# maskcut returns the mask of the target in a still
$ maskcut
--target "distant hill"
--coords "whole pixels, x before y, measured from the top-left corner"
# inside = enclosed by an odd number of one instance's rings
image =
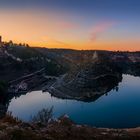
[[[82,64],[89,63],[92,59],[93,55],[95,51],[93,50],[83,50],[61,49],[57,49],[39,48],[35,48],[27,46],[19,45],[13,45],[15,44],[11,45],[13,46],[7,45],[4,47],[0,47],[0,79],[4,80],[5,81],[9,81],[17,78],[18,77],[26,75],[36,71],[42,68],[46,68],[46,74],[51,75],[60,75],[66,72],[76,68],[78,66],[82,66]],[[123,52],[103,51],[97,50],[98,54],[104,55],[108,56],[110,60],[111,60],[122,68],[124,73],[134,73],[135,75],[139,75],[140,52]],[[128,71],[128,68],[132,70]]]

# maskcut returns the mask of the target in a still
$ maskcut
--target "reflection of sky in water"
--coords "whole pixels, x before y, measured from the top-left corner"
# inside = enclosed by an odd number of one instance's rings
[[[17,116],[22,119],[26,121],[30,119],[31,115],[35,115],[37,112],[43,108],[48,108],[52,106],[54,107],[54,116],[57,117],[61,115],[66,113],[67,114],[75,121],[79,123],[93,125],[103,127],[135,127],[140,125],[140,78],[138,77],[134,77],[129,75],[125,75],[124,74],[122,83],[120,83],[118,92],[112,90],[112,91],[108,93],[108,96],[104,95],[94,102],[88,103],[83,102],[79,101],[69,100],[64,100],[53,97],[51,97],[49,93],[43,93],[40,91],[36,91],[26,94],[28,95],[23,95],[16,99],[14,98],[11,102],[9,106],[8,110],[13,112],[13,115]]]

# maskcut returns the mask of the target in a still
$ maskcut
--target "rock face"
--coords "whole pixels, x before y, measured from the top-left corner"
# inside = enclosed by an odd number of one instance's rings
[[[83,65],[83,63],[74,70],[70,72],[62,79],[56,82],[49,90],[49,92],[53,95],[61,98],[65,98],[81,100],[86,101],[91,101],[95,100],[102,95],[108,92],[113,88],[117,86],[118,84],[122,79],[122,74],[121,74],[119,69],[115,66],[113,64],[107,57],[103,56],[98,56],[97,53],[94,53],[92,58],[89,60],[87,60]]]

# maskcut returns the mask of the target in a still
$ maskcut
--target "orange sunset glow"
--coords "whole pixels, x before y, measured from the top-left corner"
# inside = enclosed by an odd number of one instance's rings
[[[5,41],[12,40],[17,43],[21,42],[23,43],[27,43],[31,46],[37,47],[58,48],[67,48],[84,50],[89,49],[109,50],[138,51],[140,48],[140,39],[139,41],[140,34],[135,25],[136,25],[135,21],[129,22],[131,21],[120,21],[109,19],[103,19],[97,20],[95,16],[92,20],[88,17],[84,16],[73,15],[73,13],[67,12],[65,13],[60,11],[29,9],[0,9],[0,18],[2,19],[0,23],[0,33]],[[89,24],[89,18],[91,21]]]

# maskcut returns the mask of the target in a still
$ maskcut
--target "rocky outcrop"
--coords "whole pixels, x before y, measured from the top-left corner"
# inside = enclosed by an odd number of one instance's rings
[[[65,98],[81,100],[86,101],[92,101],[96,99],[102,95],[108,92],[113,88],[115,88],[122,79],[122,75],[118,67],[114,66],[113,63],[104,56],[97,56],[97,54],[94,54],[92,58],[84,63],[83,65],[83,63],[75,69],[71,71],[62,79],[57,81],[54,85],[50,87],[49,92],[53,95],[61,98]]]

